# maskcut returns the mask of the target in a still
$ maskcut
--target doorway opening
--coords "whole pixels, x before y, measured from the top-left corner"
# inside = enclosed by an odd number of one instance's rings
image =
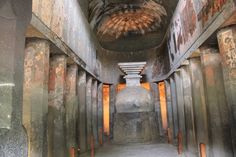
[[[104,134],[105,136],[109,136],[110,134],[110,106],[109,108],[110,100],[110,86],[108,85],[103,85],[103,118]]]
[[[165,84],[164,82],[160,82],[158,85],[159,90],[160,102],[161,116],[162,122],[162,126],[164,130],[167,130],[168,126],[167,117],[167,108],[166,99]]]

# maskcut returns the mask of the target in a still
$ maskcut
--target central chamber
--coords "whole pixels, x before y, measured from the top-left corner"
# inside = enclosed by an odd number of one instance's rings
[[[158,127],[158,123],[157,115],[154,111],[154,103],[153,98],[151,93],[140,85],[140,80],[142,77],[140,74],[144,68],[147,62],[138,62],[134,63],[118,63],[119,66],[126,75],[125,77],[126,83],[126,87],[117,94],[116,99],[115,107],[117,112],[114,115],[114,143],[129,143],[152,142],[157,141],[159,136]]]

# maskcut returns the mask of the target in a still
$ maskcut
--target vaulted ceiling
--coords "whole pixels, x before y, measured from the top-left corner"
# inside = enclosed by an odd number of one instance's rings
[[[177,4],[178,0],[89,0],[89,15],[88,19],[92,28],[97,36],[99,41],[104,48],[115,51],[133,51],[146,49],[159,46],[162,42],[166,32],[168,28],[169,23]]]

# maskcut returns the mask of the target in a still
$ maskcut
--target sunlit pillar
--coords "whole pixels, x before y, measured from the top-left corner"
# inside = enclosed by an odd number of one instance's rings
[[[49,82],[49,94],[48,115],[48,127],[47,131],[48,135],[48,157],[62,157],[66,156],[66,149],[65,128],[65,100],[64,102],[65,87],[66,67],[67,63],[66,56],[62,55],[56,55],[52,57],[51,57],[50,61]]]
[[[232,137],[234,152],[236,156],[236,95],[236,46],[236,27],[235,25],[230,27],[222,29],[218,32],[218,39],[220,54],[222,58],[223,73],[224,79],[225,88],[227,101],[228,101],[232,116],[231,120],[232,130],[231,129],[232,135]]]

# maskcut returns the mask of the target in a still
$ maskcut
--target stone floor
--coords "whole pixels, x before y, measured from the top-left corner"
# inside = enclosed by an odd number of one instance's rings
[[[121,145],[109,144],[111,145],[106,145],[99,149],[95,152],[95,157],[179,157],[177,153],[177,149],[174,146],[166,144],[135,144],[125,145]],[[89,157],[89,155],[85,155],[81,157]]]

